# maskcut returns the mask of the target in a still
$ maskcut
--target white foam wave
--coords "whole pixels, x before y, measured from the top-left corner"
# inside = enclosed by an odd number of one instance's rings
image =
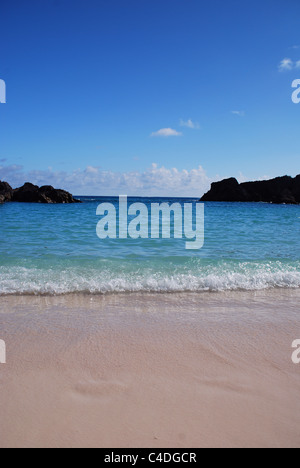
[[[239,272],[229,271],[214,271],[207,274],[203,272],[193,273],[178,273],[170,274],[154,273],[148,270],[138,274],[130,273],[113,273],[109,271],[99,271],[93,270],[85,271],[72,269],[60,271],[31,269],[18,267],[0,268],[0,295],[20,294],[33,295],[59,295],[73,293],[83,293],[100,294],[130,292],[187,292],[245,290],[260,290],[274,288],[300,288],[300,271],[294,268],[280,269],[273,271],[265,266],[255,270],[251,269]]]

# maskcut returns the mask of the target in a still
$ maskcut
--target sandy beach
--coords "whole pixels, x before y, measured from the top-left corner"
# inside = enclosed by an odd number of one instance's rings
[[[7,348],[7,364],[0,366],[0,412],[1,416],[0,447],[220,447],[298,447],[300,438],[299,415],[300,367],[291,363],[292,341],[300,337],[299,312],[300,290],[275,290],[270,292],[179,294],[127,294],[101,296],[75,295],[57,297],[9,296],[0,298],[0,338],[5,340]]]

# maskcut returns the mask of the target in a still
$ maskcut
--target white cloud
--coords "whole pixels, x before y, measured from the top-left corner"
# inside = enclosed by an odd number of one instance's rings
[[[165,137],[178,136],[182,136],[182,133],[175,130],[171,128],[164,128],[159,130],[156,132],[154,132],[150,135],[153,137]]]
[[[98,174],[99,170],[98,168],[90,166],[87,166],[86,171],[89,174]]]
[[[282,60],[279,65],[278,68],[280,72],[289,71],[294,70],[292,69],[297,68],[297,64],[300,62],[295,62],[291,59],[290,58],[286,58]]]
[[[213,180],[208,177],[205,171],[201,166],[191,170],[180,170],[176,168],[171,168],[161,167],[153,163],[151,167],[144,171],[137,171],[121,172],[105,171],[95,167],[90,166],[83,170],[78,169],[71,172],[47,170],[40,171],[36,170],[25,172],[22,166],[13,165],[11,166],[0,166],[0,180],[4,180],[8,182],[15,188],[20,186],[28,181],[40,186],[49,184],[57,188],[61,188],[67,190],[76,195],[117,195],[122,193],[133,196],[184,196],[199,197],[210,188],[211,182],[220,178],[216,176]]]
[[[236,115],[242,117],[246,116],[245,115],[245,111],[240,111],[236,110],[231,112],[233,113],[231,114]]]
[[[295,66],[296,68],[300,68],[300,60],[296,62]]]
[[[194,122],[190,119],[189,119],[186,121],[185,122],[182,118],[180,121],[180,126],[182,127],[186,127],[192,129],[200,129],[200,127],[199,123],[195,122]]]

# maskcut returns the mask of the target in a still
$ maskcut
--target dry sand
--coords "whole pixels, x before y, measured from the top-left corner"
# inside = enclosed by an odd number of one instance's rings
[[[36,297],[0,297],[0,338],[7,342],[7,364],[0,366],[0,447],[260,447],[300,447],[300,367],[291,363],[292,341],[300,337],[299,306],[300,290],[251,293],[159,294],[95,296]]]

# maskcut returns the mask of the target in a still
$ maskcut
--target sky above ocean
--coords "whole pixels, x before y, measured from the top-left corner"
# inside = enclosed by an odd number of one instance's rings
[[[1,54],[0,78],[6,81],[8,103],[0,105],[0,178],[16,186],[28,180],[41,185],[47,183],[84,195],[117,195],[123,193],[130,195],[201,196],[213,180],[234,176],[243,181],[299,173],[299,134],[300,106],[292,103],[292,82],[300,77],[300,4],[298,0],[209,0],[85,0],[28,0],[2,0],[0,7],[1,24],[0,33]]]

